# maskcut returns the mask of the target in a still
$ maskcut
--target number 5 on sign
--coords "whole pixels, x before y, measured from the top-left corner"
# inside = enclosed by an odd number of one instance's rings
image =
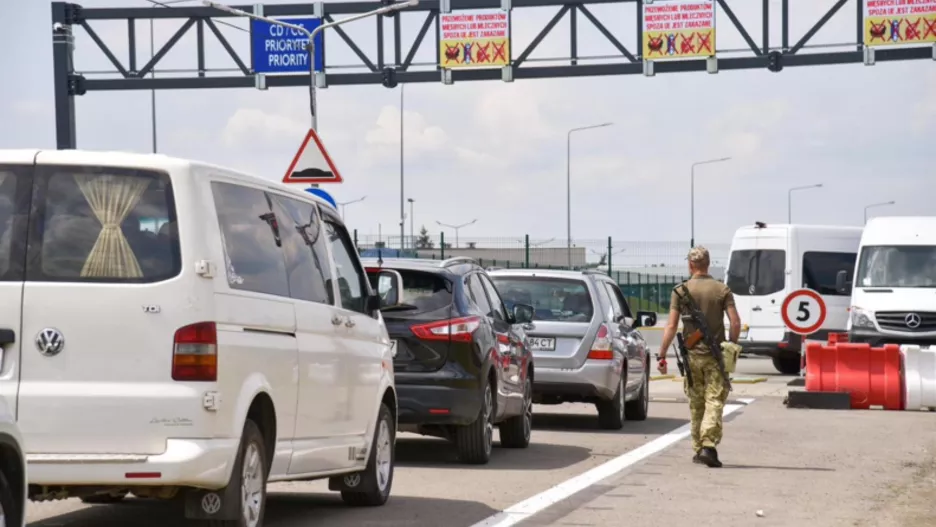
[[[784,300],[781,310],[781,315],[786,326],[789,330],[800,335],[809,335],[820,329],[825,321],[827,313],[825,303],[821,296],[816,291],[809,289],[801,289],[792,292]]]

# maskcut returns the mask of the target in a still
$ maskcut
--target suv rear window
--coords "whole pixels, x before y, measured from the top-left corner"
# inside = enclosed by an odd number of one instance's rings
[[[33,211],[41,210],[41,218],[33,218],[30,235],[32,247],[38,247],[37,253],[30,254],[27,279],[37,281],[102,282],[113,283],[128,282],[135,283],[160,281],[176,276],[182,270],[172,189],[168,174],[132,169],[92,167],[60,167],[50,166],[37,168],[36,190]]]
[[[393,269],[402,275],[404,304],[384,307],[381,311],[390,312],[398,312],[410,314],[420,314],[448,308],[453,303],[452,283],[447,279],[437,274],[411,270]],[[378,291],[378,282],[379,270],[368,267],[367,272],[372,289],[386,301],[386,292]]]
[[[785,282],[785,250],[738,250],[731,253],[726,279],[726,283],[734,295],[743,296],[762,296],[772,294],[783,290]]]
[[[534,320],[549,321],[582,322],[591,321],[593,314],[593,303],[585,282],[581,280],[539,277],[513,277],[491,276],[508,310],[512,310],[516,303],[532,305],[535,311]]]

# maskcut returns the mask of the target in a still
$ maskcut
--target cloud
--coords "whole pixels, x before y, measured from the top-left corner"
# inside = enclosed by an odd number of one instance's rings
[[[291,117],[269,112],[255,108],[241,108],[236,110],[228,120],[222,134],[222,142],[225,147],[232,149],[237,149],[247,147],[267,146],[286,142],[295,142],[298,137],[303,137],[309,127]]]
[[[431,124],[420,112],[403,110],[403,143],[404,157],[414,163],[420,162],[428,155],[442,153],[450,148],[449,136],[440,126]],[[399,160],[401,136],[401,116],[399,107],[386,105],[381,108],[373,127],[365,134],[363,143],[359,145],[369,164],[378,164],[391,158]]]

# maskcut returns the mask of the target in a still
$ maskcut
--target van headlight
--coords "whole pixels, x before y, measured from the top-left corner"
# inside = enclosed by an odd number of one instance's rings
[[[871,311],[856,307],[852,307],[850,311],[850,324],[852,328],[859,328],[874,329],[875,327],[873,320],[873,314]]]

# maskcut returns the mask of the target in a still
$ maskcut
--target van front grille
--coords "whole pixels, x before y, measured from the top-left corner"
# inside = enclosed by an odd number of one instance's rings
[[[924,332],[936,332],[936,312],[891,312],[876,312],[875,316],[881,328],[886,330],[915,333]]]

